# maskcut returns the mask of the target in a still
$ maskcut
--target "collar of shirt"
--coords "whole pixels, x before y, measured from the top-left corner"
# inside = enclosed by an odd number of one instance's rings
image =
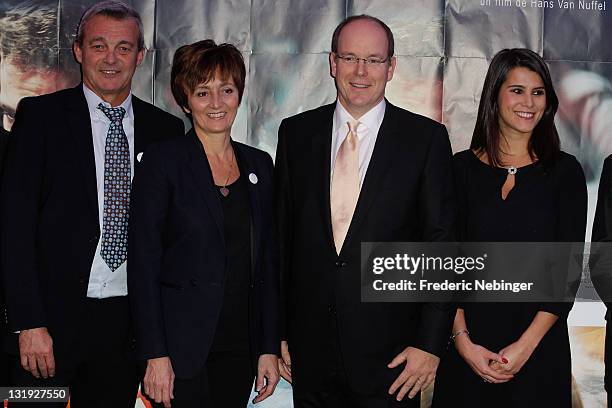
[[[111,107],[109,103],[105,101],[96,94],[83,83],[83,89],[90,115],[90,119],[92,122],[101,121],[105,123],[110,123],[108,117],[97,107],[101,103],[106,106]],[[123,120],[129,120],[129,123],[133,123],[134,117],[132,107],[132,95],[130,91],[127,97],[119,106],[123,107],[126,111],[126,115]]]
[[[386,101],[383,99],[359,119],[360,124],[357,129],[357,136],[359,140],[359,167],[360,187],[363,183],[366,172],[370,162],[381,124],[383,120],[386,108]],[[345,139],[349,130],[347,122],[355,120],[342,105],[338,100],[333,117],[330,168],[330,183],[337,154],[342,143]]]
[[[366,113],[358,120],[360,124],[357,129],[357,136],[361,142],[368,133],[372,134],[375,139],[383,119],[386,107],[386,103],[383,97],[381,101]],[[347,122],[352,121],[357,121],[352,116],[339,101],[337,101],[333,119],[333,138],[335,139],[332,144],[333,152],[337,152],[341,144],[347,136],[349,130]]]

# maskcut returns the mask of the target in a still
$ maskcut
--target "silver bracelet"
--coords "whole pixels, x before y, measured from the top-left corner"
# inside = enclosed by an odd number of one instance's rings
[[[451,339],[451,341],[455,341],[456,337],[460,336],[460,335],[464,334],[468,336],[469,336],[469,331],[466,329],[462,329],[464,330],[460,330],[452,334]]]

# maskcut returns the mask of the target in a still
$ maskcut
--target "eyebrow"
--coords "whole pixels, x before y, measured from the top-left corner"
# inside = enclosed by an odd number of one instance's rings
[[[131,47],[134,47],[134,43],[131,42],[126,40],[124,40],[120,41],[117,45],[127,45]]]
[[[7,115],[14,116],[16,112],[16,109],[13,108],[3,103],[1,104],[0,105],[0,113],[9,114]]]
[[[357,54],[351,52],[343,53],[338,52],[336,55],[349,56],[357,56]],[[383,58],[385,57],[379,54],[371,54],[366,57],[363,58]]]
[[[90,44],[100,41],[106,43],[106,41],[104,37],[95,37],[90,40],[89,43]],[[134,43],[131,42],[127,40],[122,40],[116,45],[128,45],[132,47],[134,46]]]
[[[526,88],[526,86],[518,84],[511,84],[507,86],[508,88],[513,87]],[[533,89],[545,89],[545,86],[543,85],[541,86],[533,87]]]
[[[206,90],[210,89],[210,86],[208,85],[197,85],[194,90],[197,90],[202,89]],[[232,86],[237,86],[228,81],[225,82],[221,82],[219,86],[221,87],[229,85]]]

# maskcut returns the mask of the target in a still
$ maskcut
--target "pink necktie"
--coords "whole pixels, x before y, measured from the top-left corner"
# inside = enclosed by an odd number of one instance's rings
[[[349,227],[357,202],[359,194],[359,140],[357,136],[357,128],[360,122],[347,122],[349,127],[349,131],[338,151],[334,166],[332,179],[330,200],[331,202],[331,216],[332,228],[336,252],[339,254],[347,234]]]

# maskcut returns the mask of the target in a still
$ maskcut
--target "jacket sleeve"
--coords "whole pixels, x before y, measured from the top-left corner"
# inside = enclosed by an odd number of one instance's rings
[[[540,310],[554,314],[565,321],[573,306],[573,300],[580,284],[586,227],[587,209],[587,195],[586,180],[581,166],[575,158],[571,157],[561,174],[559,196],[557,197],[558,205],[556,240],[561,245],[567,244],[564,251],[571,250],[570,259],[561,265],[556,265],[563,274],[562,282],[566,296],[566,302],[540,303]],[[568,262],[578,262],[577,266]],[[559,271],[552,271],[558,275]],[[577,248],[574,244],[578,244]]]
[[[290,194],[290,178],[288,161],[287,142],[287,138],[289,134],[287,131],[288,124],[286,119],[281,122],[278,134],[278,139],[274,174],[276,226],[280,252],[280,302],[281,340],[287,340],[288,335],[287,330],[288,284],[290,280],[291,261],[290,256],[292,241],[292,212]]]
[[[264,205],[263,211],[264,217],[262,225],[264,229],[262,236],[262,244],[265,252],[263,255],[264,262],[263,279],[263,292],[264,306],[261,310],[262,316],[262,337],[260,354],[280,354],[280,314],[279,257],[279,250],[277,233],[277,229],[271,226],[275,226],[273,196],[273,191],[270,189],[262,201]],[[273,179],[273,166],[272,159],[266,154],[264,163],[265,173],[270,181],[270,187]]]
[[[453,172],[452,171],[452,154],[448,134],[444,126],[440,125],[433,133],[425,167],[423,171],[422,182],[419,197],[419,213],[422,218],[423,242],[453,241],[456,216],[456,211]],[[416,347],[435,355],[441,356],[445,349],[451,332],[456,306],[450,302],[429,302],[423,304],[417,338]]]
[[[43,195],[45,159],[45,132],[40,127],[47,120],[42,116],[44,111],[34,98],[24,98],[19,105],[7,150],[2,178],[2,191],[0,197],[0,223],[1,227],[0,248],[0,257],[3,274],[9,331],[16,331],[47,326],[47,318],[45,312],[44,298],[39,265],[40,261],[37,249],[37,232],[40,220],[40,209],[43,204]]]
[[[589,261],[591,279],[596,290],[601,299],[605,302],[608,309],[612,300],[612,251],[610,251],[612,239],[612,155],[605,159],[599,185],[597,203],[594,221],[592,231],[591,255]]]
[[[163,231],[167,213],[170,194],[169,184],[165,175],[163,150],[159,143],[148,148],[142,158],[141,166],[133,181],[130,209],[128,265],[128,290],[134,323],[138,357],[145,359],[167,356],[165,329],[162,311],[160,278],[163,255]]]

